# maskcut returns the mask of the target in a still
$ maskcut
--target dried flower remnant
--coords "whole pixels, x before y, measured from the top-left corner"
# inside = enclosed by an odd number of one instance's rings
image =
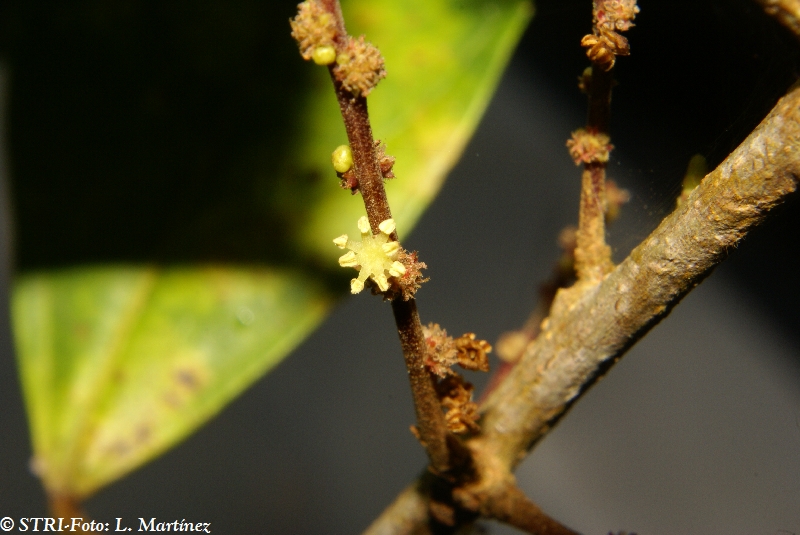
[[[352,267],[360,271],[358,277],[351,280],[351,293],[356,294],[363,290],[365,281],[370,278],[383,293],[389,289],[388,277],[399,277],[406,272],[404,265],[397,260],[401,248],[399,242],[390,240],[390,235],[395,231],[395,223],[391,218],[380,223],[378,234],[372,235],[367,217],[361,217],[357,223],[361,234],[361,241],[351,240],[346,234],[336,238],[332,241],[341,249],[350,249],[350,251],[339,258],[339,264],[343,267]]]
[[[396,159],[392,156],[386,154],[386,145],[379,140],[375,140],[376,154],[376,158],[378,161],[382,176],[385,179],[395,178],[393,171],[393,167],[395,163]]]
[[[425,364],[431,372],[440,377],[444,378],[455,373],[450,367],[458,362],[457,350],[455,342],[452,337],[448,336],[446,330],[442,329],[438,324],[430,323],[426,326],[423,326],[423,334],[425,338],[426,348],[426,353]]]
[[[485,372],[489,370],[488,353],[492,352],[492,346],[484,340],[476,340],[475,333],[467,333],[456,339],[448,336],[446,331],[437,324],[431,323],[423,327],[423,332],[426,344],[426,358],[425,363],[432,373],[442,377],[455,374],[450,367],[456,364],[467,370]]]
[[[566,145],[572,158],[576,165],[596,163],[608,163],[610,152],[614,147],[610,143],[610,137],[603,133],[593,133],[582,128],[571,133],[571,139],[567,141]]]
[[[475,340],[475,333],[466,333],[454,341],[457,352],[457,362],[462,368],[473,371],[478,371],[489,372],[488,353],[492,352],[492,346],[484,340]]]
[[[477,423],[479,417],[477,404],[472,401],[473,385],[467,382],[458,373],[447,377],[437,383],[436,390],[443,407],[447,410],[445,417],[448,429],[454,433],[462,433],[479,430]]]
[[[636,0],[595,0],[593,10],[594,18],[593,22],[594,28],[593,34],[585,35],[580,44],[587,49],[587,55],[592,62],[598,65],[607,72],[615,65],[616,56],[626,56],[630,54],[630,48],[627,39],[617,31],[626,31],[634,25],[632,21],[640,10],[636,4]]]
[[[359,189],[359,182],[357,177],[353,168],[351,168],[342,174],[337,172],[337,176],[341,179],[340,186],[344,189],[349,189],[351,192],[351,194],[355,194]]]
[[[355,38],[348,36],[346,45],[336,57],[336,65],[332,72],[347,90],[358,96],[367,96],[378,83],[386,74],[384,60],[379,50],[362,36]]]
[[[593,10],[595,27],[602,31],[626,31],[635,25],[632,22],[636,15],[640,12],[640,8],[636,5],[636,0],[601,0],[594,2],[594,8]]]
[[[456,525],[456,509],[451,505],[431,498],[430,502],[428,505],[428,511],[431,517],[437,521],[437,522],[446,526],[453,527]]]
[[[308,0],[298,5],[298,14],[290,22],[292,30],[291,35],[298,43],[301,55],[306,60],[312,60],[318,64],[330,64],[336,60],[335,41],[337,34],[337,28],[333,16],[316,0]]]
[[[606,71],[609,71],[615,64],[616,56],[628,56],[630,53],[629,43],[625,37],[615,32],[604,32],[598,35],[592,34],[585,35],[581,41],[581,46],[587,49],[587,57],[594,63],[598,65]]]

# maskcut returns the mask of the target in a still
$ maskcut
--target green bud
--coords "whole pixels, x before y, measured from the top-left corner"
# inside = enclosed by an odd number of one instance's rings
[[[324,46],[320,46],[314,49],[311,55],[314,62],[318,65],[328,65],[333,63],[336,59],[336,51],[334,47],[329,45]]]
[[[347,145],[341,145],[333,151],[331,159],[334,169],[339,173],[344,173],[350,170],[353,165],[353,157],[351,148]]]

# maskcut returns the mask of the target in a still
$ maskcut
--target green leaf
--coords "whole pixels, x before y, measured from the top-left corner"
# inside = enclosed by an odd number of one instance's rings
[[[352,230],[363,209],[362,200],[340,189],[329,159],[333,148],[347,142],[326,69],[303,63],[288,36],[287,14],[275,17],[283,3],[206,0],[194,11],[122,9],[111,3],[102,12],[50,11],[44,16],[22,3],[11,16],[19,41],[10,53],[15,74],[12,121],[20,275],[15,283],[12,312],[18,357],[34,447],[34,467],[48,491],[82,499],[153,458],[187,436],[291,351],[321,321],[332,302],[331,289],[344,293],[351,274],[336,266],[333,237]],[[343,8],[351,34],[363,33],[383,51],[389,75],[369,97],[374,131],[396,158],[395,179],[386,183],[394,214],[403,237],[435,195],[472,134],[532,9],[527,1],[427,0],[344,0]],[[154,25],[165,28],[165,37],[159,32],[134,33]],[[272,51],[268,61],[257,50]],[[96,264],[75,269],[58,266]]]
[[[438,192],[448,172],[457,161],[484,111],[518,40],[532,15],[532,5],[526,1],[487,2],[456,0],[431,1],[426,0],[343,1],[343,10],[350,34],[363,34],[380,49],[385,58],[388,75],[369,96],[369,107],[374,136],[387,144],[387,153],[398,158],[394,170],[398,178],[386,181],[387,192],[400,235],[406,236],[424,210]],[[298,144],[293,163],[305,165],[296,174],[319,174],[326,178],[318,184],[315,197],[320,199],[309,215],[309,224],[303,228],[303,242],[312,250],[332,259],[339,251],[330,247],[329,235],[350,231],[364,211],[359,198],[333,193],[328,184],[336,179],[331,170],[330,154],[335,147],[347,141],[337,106],[325,70],[317,68],[318,77],[303,116],[307,130],[316,133]]]
[[[50,491],[82,498],[170,447],[208,419],[257,378],[276,364],[321,321],[331,302],[313,281],[295,274],[252,268],[174,268],[97,267],[23,276],[16,284],[13,297],[13,315],[22,381],[30,416],[35,454],[34,467]]]

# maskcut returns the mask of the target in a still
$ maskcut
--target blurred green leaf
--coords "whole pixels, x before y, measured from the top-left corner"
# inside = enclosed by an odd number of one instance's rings
[[[153,457],[187,435],[279,361],[318,324],[331,304],[316,282],[302,276],[252,268],[171,268],[95,267],[23,276],[16,284],[13,297],[13,314],[22,381],[31,419],[35,454],[34,467],[50,491],[83,497]]]
[[[398,178],[386,182],[387,192],[400,235],[405,237],[440,188],[448,172],[457,161],[478,123],[521,34],[532,14],[532,5],[526,1],[411,0],[404,2],[377,0],[370,2],[343,2],[343,8],[350,34],[363,34],[381,50],[386,60],[388,76],[369,97],[370,114],[374,135],[387,145],[387,153],[398,158],[394,170]],[[302,139],[292,163],[305,165],[298,174],[321,174],[331,178],[319,184],[316,195],[320,200],[309,215],[309,223],[303,230],[303,241],[309,248],[330,258],[338,256],[338,250],[330,248],[329,235],[350,231],[364,210],[359,199],[332,193],[327,183],[334,179],[330,170],[330,152],[346,140],[337,105],[330,91],[327,74],[317,69],[319,75],[304,111],[303,120],[316,135]]]
[[[81,9],[56,7],[43,14],[21,2],[10,16],[17,35],[9,51],[15,71],[11,115],[20,268],[13,299],[14,329],[34,448],[34,467],[49,491],[82,499],[182,440],[283,357],[317,325],[331,305],[333,292],[346,292],[349,275],[329,261],[340,253],[331,238],[351,230],[364,208],[360,198],[338,188],[329,153],[346,139],[326,70],[303,62],[287,35],[293,2],[260,3],[251,0],[152,4],[133,0],[122,3],[85,2]],[[398,160],[387,190],[402,236],[406,234],[437,191],[474,130],[532,10],[528,1],[429,0],[344,0],[343,7],[351,34],[365,33],[385,54],[389,75],[369,98],[374,131]],[[100,262],[106,266],[65,267]]]

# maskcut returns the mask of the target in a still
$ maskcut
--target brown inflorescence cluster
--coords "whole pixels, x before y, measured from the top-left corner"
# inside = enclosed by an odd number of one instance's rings
[[[425,364],[432,373],[442,378],[455,373],[451,368],[457,361],[457,352],[453,338],[447,335],[447,331],[443,329],[437,324],[431,323],[423,327],[423,333],[425,337],[426,347],[426,355]]]
[[[449,430],[454,433],[463,433],[469,431],[479,431],[477,421],[479,417],[477,404],[472,401],[473,385],[465,381],[460,375],[456,374],[445,378],[436,384],[436,392],[440,399],[442,406],[446,411],[445,418]]]
[[[333,71],[336,77],[346,89],[356,95],[367,96],[378,83],[386,74],[384,59],[377,48],[365,40],[364,35],[357,38],[348,36],[346,46],[336,55],[336,65]]]
[[[425,364],[431,372],[440,378],[436,383],[436,391],[443,408],[446,412],[445,417],[448,429],[455,434],[478,430],[477,421],[478,417],[477,404],[472,401],[473,386],[450,367],[457,364],[465,369],[476,371],[489,371],[488,353],[493,349],[486,341],[477,339],[473,333],[467,333],[453,340],[438,324],[431,323],[427,326],[422,326],[426,344],[426,355]]]
[[[627,30],[634,26],[632,22],[639,10],[635,0],[595,0],[594,5],[594,33],[584,36],[580,44],[587,49],[587,55],[591,61],[607,71],[613,67],[617,56],[626,56],[630,54],[630,48],[627,39],[618,32]]]
[[[292,29],[292,36],[298,43],[302,57],[306,60],[313,60],[316,64],[332,66],[332,73],[345,89],[356,96],[367,96],[386,75],[384,60],[379,50],[362,36],[357,38],[347,35],[340,35],[334,16],[317,0],[306,0],[298,5],[298,14],[290,22]]]
[[[595,163],[608,163],[610,152],[614,147],[610,143],[609,136],[600,132],[591,132],[585,129],[581,128],[571,133],[571,139],[566,142],[570,154],[576,165]]]
[[[455,342],[457,363],[463,368],[469,370],[487,372],[489,371],[488,353],[492,351],[492,346],[484,340],[476,339],[475,333],[466,333],[454,341]]]
[[[427,354],[425,362],[431,372],[443,378],[457,373],[451,367],[457,364],[463,368],[472,371],[480,371],[485,372],[489,370],[488,353],[492,352],[492,346],[484,340],[476,339],[475,333],[465,333],[461,337],[454,339],[447,334],[446,330],[442,329],[438,324],[432,323],[422,327],[427,346]]]
[[[324,47],[330,47],[334,46],[337,34],[337,30],[334,18],[318,1],[310,0],[298,4],[298,14],[290,22],[292,30],[291,36],[298,42],[301,55],[307,61],[313,58],[315,50]]]

